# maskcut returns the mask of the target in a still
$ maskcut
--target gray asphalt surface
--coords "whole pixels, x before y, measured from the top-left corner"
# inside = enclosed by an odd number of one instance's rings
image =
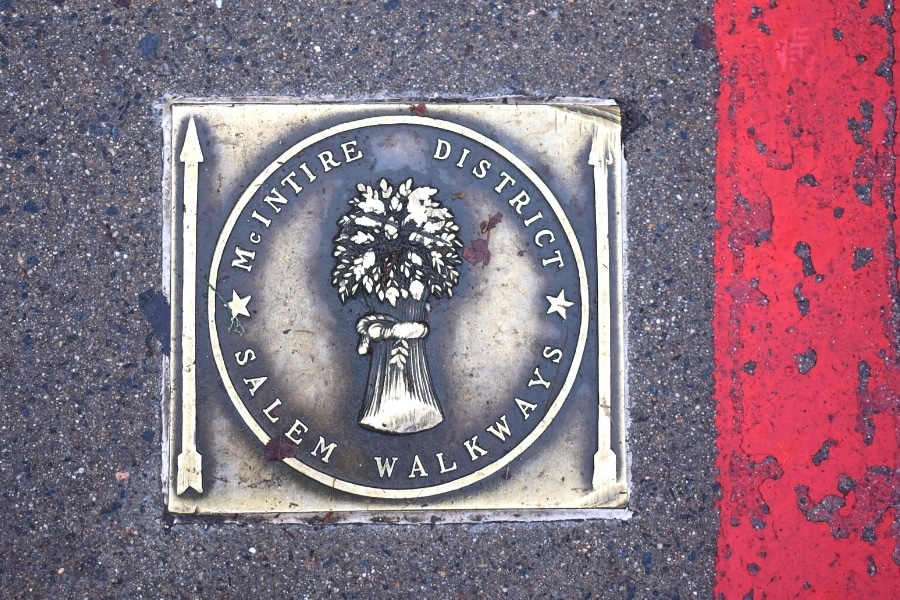
[[[138,0],[1,0],[0,10],[0,224],[0,399],[0,597],[122,598],[283,597],[553,598],[711,598],[716,527],[711,339],[715,54],[709,38],[710,3],[624,1],[533,3],[475,1],[453,5],[426,1],[266,3],[233,0],[181,2]],[[627,521],[412,526],[168,524],[160,488],[161,345],[141,307],[140,295],[162,286],[162,139],[160,102],[168,95],[205,96],[284,95],[323,99],[396,97],[416,101],[511,95],[534,97],[573,96],[616,98],[626,109],[628,176],[628,348],[634,517]]]

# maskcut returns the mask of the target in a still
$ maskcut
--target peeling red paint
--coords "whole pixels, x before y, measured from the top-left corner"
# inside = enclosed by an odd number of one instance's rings
[[[745,198],[739,194],[735,196],[729,218],[731,229],[729,237],[729,247],[734,248],[750,245],[757,246],[770,239],[773,219],[771,200],[759,189],[750,191],[750,198]]]
[[[717,219],[721,225],[715,240],[716,303],[714,311],[719,482],[721,489],[716,598],[900,598],[900,309],[894,195],[896,187],[896,101],[893,86],[894,53],[893,4],[868,0],[795,0],[790,2],[716,1],[714,38],[721,62],[717,159]]]
[[[729,465],[729,475],[732,480],[739,480],[746,483],[740,486],[732,486],[730,497],[731,514],[728,524],[733,527],[739,526],[742,522],[741,517],[746,515],[753,529],[762,529],[766,527],[766,515],[770,514],[770,510],[760,491],[761,484],[767,480],[776,480],[782,477],[783,471],[774,457],[770,456],[763,457],[759,460],[754,460],[745,454],[736,451],[731,454]]]
[[[900,506],[900,491],[892,468],[887,466],[876,466],[868,468],[859,483],[848,475],[840,474],[836,486],[841,495],[828,494],[815,505],[810,497],[808,486],[800,485],[796,489],[798,507],[810,522],[828,522],[833,539],[856,538],[869,544],[877,540],[875,529],[883,520],[883,516],[888,509],[898,510]],[[892,532],[887,535],[896,539],[894,554],[900,553],[900,538],[896,538],[896,534]]]
[[[870,381],[874,378],[877,382],[878,377],[877,371],[873,378],[872,369],[867,361],[860,361],[858,366],[859,382],[856,394],[858,405],[856,432],[860,434],[865,445],[869,445],[873,443],[876,431],[875,416],[890,411],[894,412],[892,421],[897,422],[897,412],[900,408],[900,388],[896,387],[896,381],[883,383],[870,390]],[[900,430],[896,429],[893,433],[897,436],[898,446],[900,446]]]

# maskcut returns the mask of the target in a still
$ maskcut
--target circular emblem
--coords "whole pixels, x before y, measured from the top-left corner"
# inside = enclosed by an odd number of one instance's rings
[[[453,491],[482,481],[528,451],[541,435],[552,435],[551,424],[573,390],[586,341],[589,322],[588,282],[579,244],[565,213],[550,189],[525,162],[496,141],[459,124],[422,117],[372,117],[342,124],[300,141],[266,167],[240,196],[219,236],[210,267],[211,291],[207,306],[213,356],[229,399],[260,445],[261,452],[334,489],[375,498],[415,498]]]

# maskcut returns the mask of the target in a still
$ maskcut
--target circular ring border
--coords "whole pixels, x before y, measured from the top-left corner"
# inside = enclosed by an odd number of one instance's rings
[[[519,444],[499,459],[476,471],[459,479],[429,487],[406,489],[386,489],[354,484],[320,472],[294,458],[287,458],[282,461],[307,476],[329,487],[361,496],[386,499],[410,499],[436,495],[464,488],[498,471],[520,455],[540,437],[557,415],[570,391],[579,370],[586,343],[589,321],[588,283],[583,255],[575,233],[556,197],[531,168],[498,143],[475,131],[461,125],[428,117],[402,116],[381,116],[361,119],[334,126],[308,137],[291,147],[263,170],[246,189],[230,213],[217,240],[210,269],[210,281],[218,281],[218,271],[227,241],[240,215],[257,191],[268,178],[298,153],[312,145],[338,134],[353,130],[382,125],[417,125],[450,131],[471,139],[497,152],[523,173],[545,197],[559,220],[572,248],[578,270],[581,311],[581,325],[572,363],[562,387],[541,421]],[[215,322],[216,294],[209,294],[207,304],[210,339],[213,356],[221,378],[231,400],[244,422],[263,444],[267,444],[271,439],[247,409],[233,385],[224,362]]]

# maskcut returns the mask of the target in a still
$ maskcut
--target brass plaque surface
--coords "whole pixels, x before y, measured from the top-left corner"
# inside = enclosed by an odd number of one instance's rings
[[[618,107],[602,102],[425,104],[313,104],[282,101],[173,101],[165,107],[165,179],[169,236],[165,254],[173,319],[164,421],[164,476],[169,512],[217,514],[261,513],[287,520],[323,513],[336,520],[421,521],[421,510],[448,519],[572,518],[623,514],[627,501],[622,313],[622,162]]]

